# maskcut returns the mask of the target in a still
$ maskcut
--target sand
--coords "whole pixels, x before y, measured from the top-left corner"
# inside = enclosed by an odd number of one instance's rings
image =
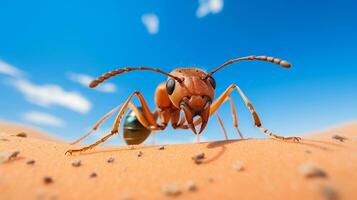
[[[132,149],[128,147],[101,147],[80,155],[71,156],[65,155],[65,151],[74,147],[64,143],[40,139],[34,137],[22,138],[5,135],[6,141],[0,140],[0,152],[15,150],[20,151],[19,158],[0,164],[0,199],[127,199],[264,199],[357,199],[357,123],[351,123],[338,128],[303,137],[303,141],[299,143],[290,143],[266,139],[255,139],[222,141],[194,144],[169,145],[160,151],[158,146],[139,146]],[[312,165],[325,172],[325,177],[321,176],[306,178],[301,170],[301,166]],[[202,151],[206,155],[201,164],[196,164],[191,158]],[[343,142],[330,138],[334,134],[339,134],[349,138]],[[74,160],[81,160],[81,165],[76,167],[71,165]],[[45,183],[44,177],[52,177],[52,183]],[[37,162],[29,166],[27,162],[33,159]],[[106,161],[111,157],[115,159],[110,164]],[[94,171],[97,177],[90,177]],[[142,156],[138,156],[141,150]]]
[[[0,134],[17,135],[15,134],[22,133],[26,133],[26,135],[30,138],[34,139],[38,139],[54,141],[60,141],[61,139],[44,132],[25,125],[21,125],[7,122],[1,122],[0,120]]]

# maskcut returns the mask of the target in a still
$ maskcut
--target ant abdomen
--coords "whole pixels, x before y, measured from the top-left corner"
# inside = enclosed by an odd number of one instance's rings
[[[142,143],[147,139],[151,132],[151,130],[146,128],[140,123],[135,114],[136,113],[131,110],[127,115],[124,122],[123,133],[124,139],[127,145],[138,145]],[[142,107],[138,107],[139,110],[142,111]]]

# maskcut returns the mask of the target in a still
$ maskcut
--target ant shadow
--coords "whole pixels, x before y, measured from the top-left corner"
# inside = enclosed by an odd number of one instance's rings
[[[226,145],[233,144],[231,143],[241,142],[249,139],[238,139],[236,140],[231,140],[219,141],[209,142],[206,148],[211,149],[216,148],[220,148],[220,149],[214,156],[209,159],[202,161],[201,164],[208,164],[215,161],[221,157],[225,152],[227,148]]]
[[[306,139],[303,138],[300,142],[286,141],[275,140],[273,139],[268,138],[264,140],[272,140],[276,142],[280,142],[282,144],[287,144],[297,145],[314,148],[320,150],[327,152],[336,150],[336,148],[339,148],[350,149],[346,146],[341,144],[337,144],[332,142],[320,140],[306,138]],[[254,140],[254,138],[251,138],[247,139],[241,139],[233,140],[219,141],[209,142],[206,147],[207,148],[209,149],[220,148],[218,152],[212,157],[200,163],[203,164],[208,164],[217,160],[225,153],[227,149],[227,145],[238,142],[242,142],[250,140]]]
[[[272,140],[276,142],[280,142],[282,144],[286,144],[297,145],[314,148],[320,150],[328,152],[329,151],[333,151],[337,148],[351,149],[344,145],[331,142],[323,140],[319,140],[307,138],[303,138],[300,142],[287,141],[283,141],[267,138],[263,140]],[[212,157],[201,162],[201,164],[208,164],[217,160],[225,153],[227,149],[227,145],[233,144],[233,143],[257,140],[256,138],[249,138],[245,139],[238,139],[218,141],[210,142],[206,143],[206,149],[214,149],[219,148],[218,152]],[[129,151],[133,151],[149,149],[154,149],[158,146],[152,146],[134,145],[136,146],[122,147],[110,147],[103,149],[98,150],[94,151],[84,152],[76,155],[91,155],[105,153],[116,152]]]

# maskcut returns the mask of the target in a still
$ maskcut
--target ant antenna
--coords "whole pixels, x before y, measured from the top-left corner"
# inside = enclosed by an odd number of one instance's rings
[[[122,69],[118,69],[104,74],[93,81],[91,82],[89,86],[92,88],[94,88],[106,80],[119,74],[120,74],[132,71],[140,70],[144,70],[157,72],[163,74],[176,80],[181,83],[183,80],[180,78],[172,75],[168,73],[156,68],[152,68],[140,66],[141,67],[126,68]]]
[[[291,66],[291,64],[284,60],[282,60],[278,58],[263,56],[248,56],[246,57],[238,58],[230,60],[221,65],[212,71],[207,74],[205,78],[205,79],[207,78],[219,70],[223,68],[228,65],[233,64],[233,63],[245,60],[259,60],[273,63],[281,66],[285,68],[290,68]]]

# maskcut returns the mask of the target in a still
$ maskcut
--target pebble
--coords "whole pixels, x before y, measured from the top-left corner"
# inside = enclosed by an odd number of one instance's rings
[[[18,151],[8,151],[4,152],[1,152],[0,155],[0,164],[4,163],[11,160],[15,158],[19,155],[20,152]]]
[[[310,164],[304,164],[300,166],[299,171],[301,175],[307,178],[313,178],[320,177],[322,178],[327,177],[327,173],[318,167],[314,165]]]
[[[90,178],[96,178],[97,177],[97,173],[96,172],[93,172],[90,174]]]
[[[165,148],[165,146],[161,146],[160,145],[159,150],[164,150]]]
[[[25,163],[28,165],[34,165],[36,161],[34,160],[29,160]]]
[[[204,153],[200,153],[192,157],[192,161],[193,159],[196,164],[201,164],[203,159],[205,158],[205,154]]]
[[[170,184],[162,186],[161,190],[166,196],[175,197],[180,195],[181,194],[181,190],[178,188],[176,184]]]
[[[329,186],[325,186],[321,188],[321,193],[324,198],[324,199],[329,200],[336,200],[338,199],[338,195],[334,188],[333,188]]]
[[[137,155],[138,157],[142,157],[143,156],[143,152],[141,151],[139,151]]]
[[[107,161],[108,163],[112,163],[116,160],[112,157],[109,157]]]
[[[24,132],[21,132],[15,135],[17,137],[21,137],[26,138],[27,136],[28,135]]]
[[[75,167],[80,167],[82,165],[81,160],[75,160],[73,161],[72,162],[72,166]]]
[[[52,177],[48,176],[46,176],[46,178],[45,176],[43,180],[45,184],[52,184],[53,182],[53,181]]]
[[[332,136],[332,139],[339,140],[341,142],[343,142],[348,139],[346,137],[335,134],[335,135]]]
[[[197,188],[196,184],[192,181],[188,181],[186,185],[187,190],[192,192],[197,190]]]
[[[313,153],[309,150],[305,150],[305,153],[309,154]]]
[[[243,162],[239,161],[237,161],[233,166],[234,169],[239,172],[239,171],[243,171],[244,169]]]

